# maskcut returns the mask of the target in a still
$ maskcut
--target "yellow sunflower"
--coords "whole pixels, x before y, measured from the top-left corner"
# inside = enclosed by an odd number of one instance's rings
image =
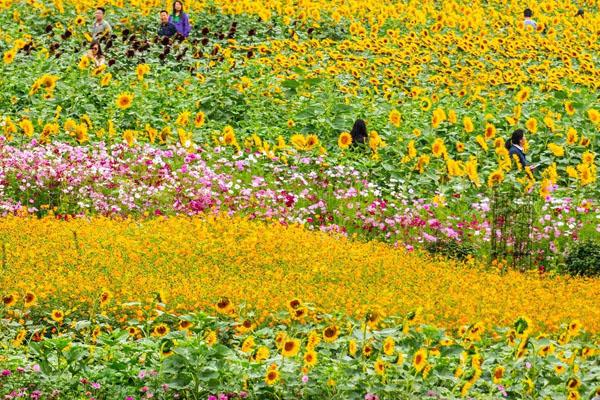
[[[159,324],[153,328],[153,336],[157,336],[160,337],[164,336],[169,333],[170,329],[166,324]]]
[[[271,369],[269,370],[268,370],[265,376],[265,381],[267,385],[271,386],[275,384],[279,380],[280,376],[279,371],[276,369]]]
[[[339,135],[338,140],[338,146],[342,149],[347,149],[352,143],[352,136],[347,132],[343,132]]]
[[[303,360],[304,360],[304,364],[309,367],[313,367],[317,363],[318,359],[318,357],[317,353],[313,350],[310,350],[305,353]]]
[[[420,348],[415,354],[413,360],[413,365],[417,372],[421,372],[427,363],[427,350],[423,348]]]
[[[116,100],[116,104],[120,109],[124,110],[130,108],[132,105],[134,97],[134,95],[130,93],[122,93],[120,94],[119,94]]]
[[[54,309],[51,313],[51,317],[54,321],[59,323],[63,321],[64,317],[64,315],[63,311]]]
[[[327,327],[323,332],[323,337],[325,341],[330,343],[335,341],[338,338],[339,334],[339,328],[335,325],[334,325]]]
[[[287,338],[283,343],[281,350],[284,357],[293,357],[298,354],[300,347],[300,341],[297,339]]]

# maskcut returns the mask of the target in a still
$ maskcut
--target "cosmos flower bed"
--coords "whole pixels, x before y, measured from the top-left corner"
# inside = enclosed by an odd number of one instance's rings
[[[272,159],[258,152],[238,152],[224,147],[190,150],[177,145],[160,149],[149,145],[130,147],[125,144],[106,145],[102,143],[82,147],[58,143],[42,145],[34,141],[26,145],[15,147],[0,138],[0,155],[3,167],[0,173],[0,208],[5,215],[21,213],[43,215],[51,212],[59,218],[87,215],[122,216],[200,215],[225,213],[261,220],[276,220],[283,224],[300,224],[312,229],[371,239],[377,238],[411,250],[439,240],[477,243],[478,254],[486,254],[491,236],[490,213],[490,199],[483,195],[467,209],[461,197],[444,198],[420,198],[411,190],[378,185],[370,181],[367,174],[349,166],[331,165],[322,157],[291,156],[285,160]],[[568,197],[557,197],[541,205],[533,231],[537,246],[538,265],[550,270],[572,242],[584,237],[592,237],[600,232],[600,214],[594,200]]]
[[[261,223],[223,217],[205,219],[180,217],[142,221],[99,218],[67,220],[9,217],[0,222],[3,234],[0,319],[2,344],[0,390],[11,397],[56,398],[208,398],[215,396],[262,398],[312,398],[316,396],[351,398],[453,398],[462,396],[495,399],[505,395],[514,398],[592,395],[596,389],[599,316],[594,294],[599,291],[597,279],[554,278],[512,272],[502,274],[420,256],[373,242],[357,243],[296,227]]]

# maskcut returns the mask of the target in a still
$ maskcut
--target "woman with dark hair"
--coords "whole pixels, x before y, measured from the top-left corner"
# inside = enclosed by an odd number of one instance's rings
[[[184,12],[183,5],[182,1],[175,1],[173,4],[173,11],[169,18],[168,22],[173,24],[176,28],[178,33],[186,38],[190,35],[191,28],[188,15]]]
[[[94,63],[95,66],[98,67],[105,64],[105,58],[102,51],[101,46],[99,42],[95,40],[91,42],[90,48],[86,54],[87,57],[91,59]]]
[[[530,169],[534,169],[536,167],[533,165],[529,165],[526,160],[526,158],[523,147],[525,143],[524,132],[522,129],[517,129],[512,133],[511,138],[506,141],[505,146],[509,153],[511,160],[513,159],[515,155],[517,156],[522,168],[529,166]]]
[[[366,144],[368,141],[368,135],[365,121],[361,119],[357,119],[354,125],[351,132],[352,141],[352,145],[362,144]]]

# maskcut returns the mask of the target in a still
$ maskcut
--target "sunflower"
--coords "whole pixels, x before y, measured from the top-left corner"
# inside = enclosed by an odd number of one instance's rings
[[[313,134],[306,136],[306,149],[309,150],[313,149],[313,148],[319,144],[319,140],[317,136]]]
[[[494,125],[489,123],[486,123],[485,133],[484,134],[484,138],[487,140],[491,140],[496,134],[496,129]]]
[[[529,98],[531,93],[531,89],[527,88],[522,88],[517,94],[515,99],[516,99],[517,102],[522,103],[526,102]]]
[[[217,311],[222,314],[229,314],[231,313],[233,309],[233,305],[230,300],[226,297],[223,297],[217,302],[216,307]]]
[[[555,364],[554,370],[557,375],[560,375],[566,371],[566,367],[565,366],[561,364],[557,364],[556,366]]]
[[[552,152],[554,156],[559,157],[560,157],[564,156],[565,152],[564,153],[564,148],[554,143],[549,143],[548,145],[548,149]]]
[[[439,138],[437,138],[432,145],[432,154],[436,157],[440,157],[445,154],[447,153],[447,152],[443,139]]]
[[[356,353],[358,349],[357,344],[355,340],[350,340],[348,343],[348,352],[351,356],[355,356]]]
[[[273,385],[279,380],[280,376],[279,371],[276,369],[271,369],[269,370],[268,370],[265,376],[265,381],[267,385],[271,386]]]
[[[34,305],[36,303],[37,299],[36,295],[34,293],[27,291],[24,297],[24,303],[25,307],[29,307]]]
[[[343,132],[339,135],[338,140],[338,146],[342,149],[347,149],[352,143],[352,136],[347,132]]]
[[[13,62],[16,55],[16,51],[13,49],[6,51],[3,56],[3,62],[6,64],[10,64]]]
[[[254,361],[260,362],[265,360],[269,358],[270,353],[268,348],[264,346],[262,346],[257,349],[256,353],[253,358]]]
[[[491,188],[498,185],[503,182],[504,178],[504,174],[502,170],[498,169],[490,174],[488,178],[488,186]]]
[[[134,95],[130,93],[122,93],[120,94],[119,94],[116,100],[116,105],[122,110],[130,108],[132,106]]]
[[[308,313],[308,309],[305,307],[301,307],[293,311],[292,316],[293,319],[299,320],[305,317]]]
[[[420,107],[422,111],[428,111],[431,109],[432,105],[432,103],[430,99],[426,97],[422,97],[420,101]]]
[[[288,302],[288,306],[291,310],[295,310],[301,307],[302,303],[300,299],[294,298]]]
[[[104,87],[109,85],[112,78],[112,74],[110,73],[106,73],[102,75],[100,79],[100,85]]]
[[[370,357],[373,351],[373,347],[369,344],[366,344],[363,346],[362,353],[366,358]]]
[[[100,295],[99,299],[100,303],[101,307],[102,306],[109,302],[112,297],[112,295],[109,290],[104,290]]]
[[[476,142],[480,145],[483,150],[487,152],[489,148],[485,140],[482,135],[477,135],[475,139],[476,139]]]
[[[289,127],[290,129],[294,127],[295,126],[295,122],[291,119],[290,118],[287,122],[288,129]]]
[[[530,319],[522,316],[518,318],[517,319],[513,324],[514,330],[517,336],[522,337],[528,336],[528,335],[532,328],[532,323]]]
[[[293,357],[298,354],[300,347],[300,342],[298,339],[288,338],[283,343],[281,350],[283,356],[286,357]]]
[[[592,123],[593,122],[595,124],[600,123],[600,112],[597,110],[593,109],[589,109],[587,112],[588,117]]]
[[[306,148],[306,144],[307,140],[305,136],[300,134],[293,134],[291,138],[291,142],[294,147],[298,150],[305,150]]]
[[[541,357],[545,357],[553,353],[555,349],[554,346],[555,345],[550,344],[542,346],[538,351],[538,353]]]
[[[338,337],[339,335],[339,328],[335,325],[334,325],[327,327],[323,332],[323,337],[325,341],[326,342],[331,343],[335,341]]]
[[[127,144],[130,147],[134,145],[136,138],[136,132],[130,129],[128,129],[124,131],[123,135],[123,139]]]
[[[33,136],[34,132],[34,127],[32,122],[28,119],[23,119],[18,125],[22,130],[24,135],[28,137],[29,137]]]
[[[153,336],[161,337],[164,336],[169,333],[170,329],[166,324],[159,324],[153,328]]]
[[[570,378],[569,378],[566,384],[568,390],[574,390],[578,389],[581,384],[581,382],[576,377],[572,377]]]
[[[90,64],[91,66],[91,61],[89,57],[85,55],[83,55],[78,65],[79,69],[83,69],[82,70],[89,68]]]
[[[593,152],[587,151],[581,156],[581,160],[583,164],[590,166],[592,166],[594,162],[595,156],[595,155]]]
[[[537,121],[535,118],[531,118],[529,119],[528,119],[525,125],[528,131],[532,133],[536,133],[537,131]]]
[[[62,322],[64,318],[64,314],[63,311],[54,309],[51,313],[51,318],[56,322],[60,323]]]
[[[581,146],[586,147],[591,143],[590,139],[584,136],[582,136],[579,143]]]
[[[181,320],[178,325],[180,331],[181,330],[189,330],[193,325],[193,323],[189,321],[185,320]]]
[[[384,361],[380,359],[378,359],[374,364],[374,368],[375,372],[379,375],[383,375],[385,372],[386,367]]]
[[[199,128],[204,125],[206,118],[204,113],[200,111],[200,112],[197,113],[194,119],[194,126],[197,128]]]
[[[78,15],[75,19],[74,21],[76,25],[81,26],[83,26],[85,23],[85,17]]]
[[[576,336],[579,332],[580,331],[582,326],[580,321],[578,320],[573,320],[573,321],[569,323],[568,328],[567,327],[569,335],[574,336]]]
[[[205,337],[205,341],[208,346],[212,346],[217,343],[218,338],[217,337],[217,333],[214,331],[210,330],[206,333]]]
[[[493,383],[495,384],[499,384],[501,381],[504,375],[505,369],[505,367],[501,366],[499,366],[494,369],[494,370],[492,378],[493,378]]]
[[[572,103],[573,102],[568,101],[564,103],[564,107],[566,112],[569,116],[571,116],[575,114],[575,109]]]
[[[236,326],[236,331],[241,334],[243,334],[251,331],[255,328],[255,324],[250,320],[249,319],[245,319],[242,323]]]
[[[451,124],[455,124],[457,121],[457,115],[455,111],[453,110],[449,110],[448,113],[448,120]]]
[[[577,143],[579,138],[578,137],[577,131],[573,128],[572,127],[567,130],[567,144],[569,145],[573,145]]]
[[[472,121],[470,117],[465,116],[463,119],[463,126],[466,133],[470,133],[474,131],[474,126]]]
[[[397,127],[401,126],[400,125],[401,119],[401,114],[395,109],[391,111],[389,115],[389,122],[393,125]]]
[[[3,296],[2,301],[5,307],[10,307],[16,304],[16,295],[11,293],[12,294],[10,294]]]
[[[134,326],[129,326],[127,329],[129,336],[136,336],[138,333],[138,328]]]
[[[139,81],[143,81],[145,75],[149,73],[150,71],[150,66],[147,64],[138,64],[136,68],[136,74]]]
[[[242,352],[247,353],[251,352],[255,346],[255,342],[254,337],[250,336],[244,340],[244,341],[241,348]]]
[[[456,142],[456,151],[460,153],[464,152],[465,151],[465,147],[464,143],[460,142]]]
[[[305,353],[305,354],[303,358],[305,366],[312,367],[316,364],[318,360],[318,356],[316,352],[314,350],[310,350]]]
[[[228,125],[223,129],[222,143],[228,146],[234,146],[237,144],[237,140],[234,131],[232,127]]]
[[[21,346],[26,337],[28,331],[23,329],[19,331],[16,336],[12,343],[14,345],[13,346],[17,347]]]
[[[395,350],[395,342],[393,338],[394,337],[388,337],[384,340],[383,345],[383,350],[384,354],[389,356],[393,354]]]
[[[413,360],[413,365],[417,372],[421,372],[427,363],[427,350],[423,348],[420,348],[415,354]]]
[[[184,126],[188,125],[190,116],[190,112],[188,111],[183,111],[183,112],[179,114],[175,122],[176,125],[180,126]]]
[[[581,398],[581,397],[578,391],[569,391],[567,398],[567,400],[580,400]]]

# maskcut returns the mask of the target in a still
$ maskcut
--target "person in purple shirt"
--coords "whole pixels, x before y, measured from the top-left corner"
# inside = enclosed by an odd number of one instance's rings
[[[183,7],[183,3],[180,1],[175,1],[173,4],[173,13],[169,17],[169,22],[173,24],[176,28],[178,33],[186,38],[190,35],[191,28],[188,15],[184,12]]]

